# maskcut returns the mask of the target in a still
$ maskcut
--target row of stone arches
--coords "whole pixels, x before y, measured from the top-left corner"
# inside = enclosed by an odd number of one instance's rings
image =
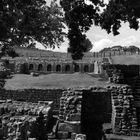
[[[57,72],[61,72],[63,68],[62,69],[62,65],[58,64],[55,66],[55,71]],[[74,64],[73,71],[76,72],[80,72],[80,66],[78,64]],[[71,70],[71,66],[68,64],[67,63],[64,67],[64,71],[66,72],[70,72]],[[44,69],[44,68],[43,64],[39,64],[37,67],[37,71],[43,71]],[[83,70],[85,72],[90,72],[90,68],[89,65],[84,65]],[[51,64],[48,64],[46,68],[47,71],[49,72],[53,71],[53,68]],[[29,70],[31,71],[35,69],[33,64],[29,64]]]
[[[37,68],[37,71],[43,71],[44,68],[42,64],[39,64]],[[29,70],[34,70],[34,65],[33,64],[29,64]],[[51,71],[52,69],[52,67],[50,63],[47,67],[47,71]]]

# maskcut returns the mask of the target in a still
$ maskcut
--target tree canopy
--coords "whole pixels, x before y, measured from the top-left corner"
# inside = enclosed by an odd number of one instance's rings
[[[73,59],[81,59],[83,56],[84,49],[81,45],[81,43],[86,37],[86,33],[90,28],[93,24],[97,26],[99,26],[107,31],[107,33],[111,33],[111,32],[115,35],[119,35],[119,29],[121,26],[121,22],[127,22],[129,23],[129,27],[136,30],[139,28],[139,23],[138,19],[140,18],[140,12],[139,14],[140,8],[140,1],[136,0],[109,0],[108,4],[105,3],[104,0],[87,0],[91,2],[91,4],[85,2],[87,1],[83,0],[60,0],[61,5],[64,10],[65,14],[66,23],[69,29],[68,35],[69,43],[69,49],[68,49],[72,54]]]
[[[46,47],[50,47],[54,48],[57,44],[59,46],[62,41],[63,43],[63,36],[64,38],[65,34],[63,31],[64,25],[62,21],[63,21],[63,14],[60,8],[56,2],[56,0],[53,0],[49,6],[47,5],[47,1],[45,0],[1,0],[0,3],[0,38],[1,46],[6,46],[4,45],[13,46],[27,46],[37,41],[39,42]]]

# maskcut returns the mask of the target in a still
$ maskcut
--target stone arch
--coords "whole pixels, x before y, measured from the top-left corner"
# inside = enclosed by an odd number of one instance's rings
[[[80,70],[80,66],[77,64],[75,64],[74,67],[74,72],[79,72]]]
[[[61,70],[61,66],[62,65],[58,64],[56,66],[56,72],[60,72]]]
[[[38,66],[38,71],[42,71],[43,70],[43,66],[44,65],[40,64]]]
[[[29,70],[33,70],[34,69],[34,65],[33,64],[29,64]]]
[[[27,63],[23,63],[21,64],[20,65],[20,73],[25,74],[27,74],[29,72],[28,69],[28,64]]]
[[[70,65],[68,63],[65,67],[65,72],[70,72]]]
[[[53,65],[49,64],[47,66],[47,71],[52,71],[52,66]]]
[[[86,65],[84,67],[84,72],[89,72],[89,67],[90,66]]]
[[[92,65],[92,71],[94,71],[94,62]]]

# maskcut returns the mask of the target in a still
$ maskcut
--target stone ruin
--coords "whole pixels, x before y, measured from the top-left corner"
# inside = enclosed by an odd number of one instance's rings
[[[90,59],[82,60],[78,60],[74,61],[70,59],[71,60],[62,60],[60,59],[50,60],[46,58],[47,59],[26,58],[23,58],[23,57],[21,58],[9,59],[9,63],[7,66],[12,72],[17,73],[28,73],[33,72],[44,73],[69,73],[80,72],[84,73],[88,72],[92,72],[96,74],[102,73],[102,65],[103,63],[107,64],[111,63],[110,62],[108,58],[104,59],[106,58],[93,59],[89,60]]]
[[[63,122],[64,120],[67,121],[81,121],[81,108],[82,102],[81,104],[82,100],[82,91],[75,91],[67,90],[69,91],[64,91],[61,98],[60,99],[59,119]]]
[[[99,87],[95,86],[87,89],[83,88],[84,89],[73,89],[61,90],[62,94],[58,99],[60,103],[59,108],[59,114],[54,114],[59,116],[58,121],[58,125],[56,131],[57,138],[66,139],[75,139],[76,134],[82,133],[86,135],[87,139],[91,137],[97,138],[95,134],[98,133],[95,131],[105,129],[97,126],[103,126],[104,123],[110,123],[112,131],[111,133],[119,135],[136,136],[140,136],[140,127],[138,124],[136,108],[134,104],[133,90],[130,86],[126,85],[110,85],[106,87]],[[41,101],[41,100],[37,103],[6,100],[1,100],[0,105],[0,111],[2,118],[2,122],[9,124],[11,124],[7,126],[10,127],[19,122],[22,123],[27,121],[30,122],[34,122],[39,112],[44,110],[44,114],[48,115],[47,113],[48,111],[53,112],[54,106],[52,102],[45,101]],[[10,135],[10,137],[17,135],[14,130],[12,132],[8,132],[4,135]],[[85,129],[85,125],[91,127],[90,125],[96,126],[96,130],[94,127],[88,130],[86,126],[87,131]],[[92,131],[93,136],[88,134],[92,133],[88,131]],[[50,92],[43,94],[49,94]],[[109,130],[107,128],[105,131]],[[48,97],[50,96],[45,95]]]
[[[82,133],[86,135],[88,139],[92,137],[93,139],[98,137],[95,136],[97,135],[89,135],[89,133],[95,133],[97,128],[92,128],[91,132],[85,132],[85,129],[89,128],[90,123],[88,122],[92,122],[92,125],[96,125],[97,121],[97,126],[101,124],[102,125],[106,123],[110,123],[112,125],[108,128],[106,128],[105,132],[109,131],[111,129],[112,131],[108,132],[119,135],[136,136],[140,136],[140,127],[138,124],[136,108],[134,104],[134,102],[133,91],[131,87],[127,85],[111,85],[104,88],[94,87],[90,89],[77,90],[69,89],[63,92],[62,96],[60,99],[59,120],[60,121],[58,129],[58,133],[65,139],[70,138],[70,133],[72,138],[75,133]],[[92,102],[99,98],[99,104],[94,106],[96,106],[97,107],[93,107],[94,103]],[[89,121],[91,118],[91,121],[84,122],[85,116]],[[85,127],[86,125],[86,127],[83,132],[82,128]],[[88,100],[92,98],[90,97],[94,98],[89,102],[90,101]],[[89,106],[91,106],[92,107],[88,110]],[[97,113],[92,113],[93,111]],[[101,127],[102,130],[105,129]],[[93,121],[93,117],[94,119],[95,121]]]
[[[22,102],[9,100],[1,100],[0,103],[0,113],[1,117],[0,122],[0,138],[16,140],[26,140],[27,138],[29,139],[31,135],[30,134],[33,128],[33,125],[36,121],[40,112],[42,112],[43,113],[45,118],[48,119],[51,117],[52,113],[53,102],[41,101],[37,103],[26,102]]]

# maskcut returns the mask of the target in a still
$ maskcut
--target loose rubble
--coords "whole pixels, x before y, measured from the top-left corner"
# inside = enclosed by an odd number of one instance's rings
[[[13,140],[25,140],[28,138],[30,138],[30,134],[33,128],[32,127],[32,126],[38,117],[40,112],[42,112],[43,113],[45,118],[48,119],[48,115],[49,117],[51,115],[53,102],[41,102],[35,103],[27,102],[23,102],[8,100],[1,100],[0,103],[0,117],[1,115],[0,122],[0,137],[5,139],[8,138],[12,139]]]

